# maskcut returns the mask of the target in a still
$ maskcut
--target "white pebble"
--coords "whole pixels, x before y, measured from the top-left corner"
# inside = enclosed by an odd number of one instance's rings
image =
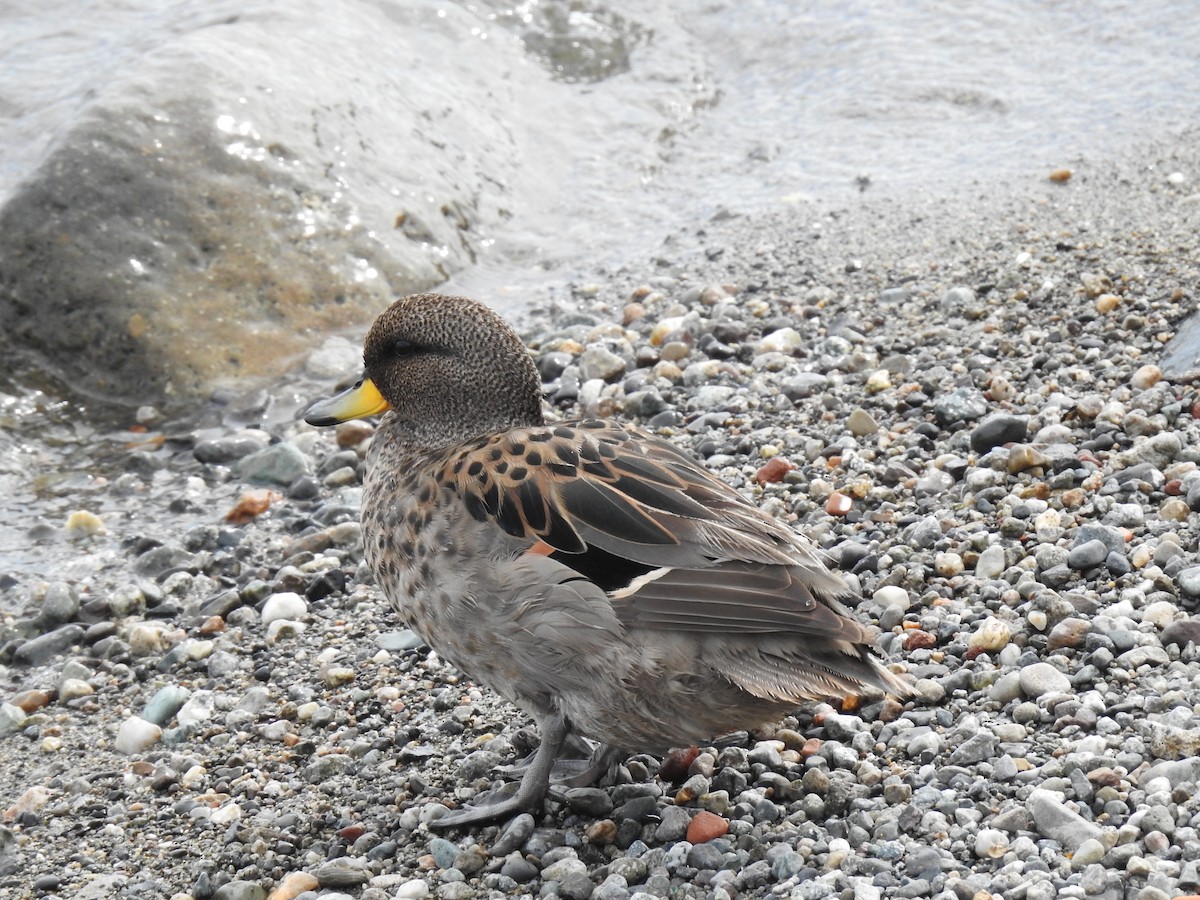
[[[997,544],[988,547],[980,554],[976,564],[976,577],[983,579],[996,579],[1005,571],[1005,553],[1003,547]]]
[[[264,625],[282,619],[297,621],[309,611],[305,599],[295,592],[280,592],[269,597],[263,607],[261,618]]]
[[[120,725],[114,746],[117,752],[128,755],[140,753],[154,744],[161,738],[162,730],[159,726],[137,716],[132,716]]]
[[[1165,627],[1174,620],[1178,611],[1176,604],[1166,601],[1155,601],[1144,608],[1141,621],[1152,624],[1161,629]]]
[[[281,640],[297,636],[306,629],[306,624],[286,619],[279,619],[270,623],[267,629],[267,643],[272,645],[277,643]]]
[[[905,611],[911,607],[912,601],[908,591],[897,585],[887,585],[876,590],[873,595],[874,600],[883,606],[896,607]]]
[[[968,647],[978,648],[986,652],[993,652],[999,650],[1008,644],[1012,636],[1012,629],[1006,622],[991,616],[982,622],[979,627],[968,639]]]
[[[236,803],[229,803],[211,812],[210,820],[213,824],[220,825],[227,825],[242,818],[242,808]]]
[[[429,895],[430,892],[427,883],[421,879],[413,879],[398,886],[392,895],[395,900],[421,900]]]
[[[943,577],[952,577],[961,573],[964,569],[964,564],[960,555],[952,552],[943,552],[936,554],[934,561],[934,568],[936,573]]]
[[[995,859],[1001,857],[1008,851],[1009,841],[1005,833],[997,829],[985,828],[978,833],[975,840],[974,851],[977,857]]]
[[[94,690],[91,685],[87,682],[77,678],[65,678],[59,686],[59,701],[64,702],[93,694]]]

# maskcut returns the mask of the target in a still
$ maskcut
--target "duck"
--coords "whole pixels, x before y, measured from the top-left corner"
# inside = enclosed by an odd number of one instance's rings
[[[364,337],[363,378],[344,392],[311,405],[304,417],[314,427],[363,417],[380,416],[366,454],[361,516],[365,559],[392,608],[440,657],[531,716],[541,739],[517,783],[435,819],[435,827],[467,826],[541,811],[559,766],[573,771],[571,783],[590,783],[626,753],[662,754],[775,722],[807,703],[881,693],[904,699],[912,694],[907,681],[878,657],[875,632],[849,613],[847,581],[827,567],[816,545],[786,522],[770,516],[678,446],[633,424],[605,418],[546,421],[541,380],[529,351],[512,327],[486,304],[463,297],[421,292],[397,300],[378,316]],[[582,772],[558,757],[582,737],[595,751]]]

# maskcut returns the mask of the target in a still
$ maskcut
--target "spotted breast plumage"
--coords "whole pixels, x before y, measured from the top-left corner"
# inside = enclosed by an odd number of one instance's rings
[[[366,557],[385,594],[407,623],[448,661],[529,713],[539,725],[542,741],[515,794],[441,817],[439,826],[468,824],[541,808],[557,756],[572,733],[601,743],[593,776],[618,752],[662,752],[777,719],[807,700],[843,697],[874,689],[905,697],[908,685],[874,658],[872,634],[838,602],[848,591],[843,579],[828,570],[806,538],[763,512],[673,444],[630,425],[604,420],[545,423],[538,372],[522,342],[507,324],[486,306],[464,298],[421,293],[397,301],[377,319],[365,339],[365,378],[351,390],[309,409],[308,422],[324,426],[354,417],[384,413],[367,456],[362,516]]]

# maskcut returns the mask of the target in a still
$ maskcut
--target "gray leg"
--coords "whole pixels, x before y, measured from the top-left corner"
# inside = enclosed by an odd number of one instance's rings
[[[511,816],[520,812],[540,813],[549,787],[549,779],[555,760],[569,729],[562,715],[555,715],[538,721],[541,737],[541,742],[517,789],[516,793],[508,797],[457,810],[429,822],[429,827],[439,829],[480,823]]]

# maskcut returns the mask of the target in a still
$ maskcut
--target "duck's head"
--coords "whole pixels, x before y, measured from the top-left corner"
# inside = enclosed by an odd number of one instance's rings
[[[527,350],[512,328],[487,306],[466,298],[433,294],[415,294],[396,301],[375,320],[364,342],[364,376],[356,385],[339,395],[312,405],[304,416],[309,424],[323,426],[391,411],[406,440],[417,446],[433,448],[519,426],[542,424],[540,378]]]

